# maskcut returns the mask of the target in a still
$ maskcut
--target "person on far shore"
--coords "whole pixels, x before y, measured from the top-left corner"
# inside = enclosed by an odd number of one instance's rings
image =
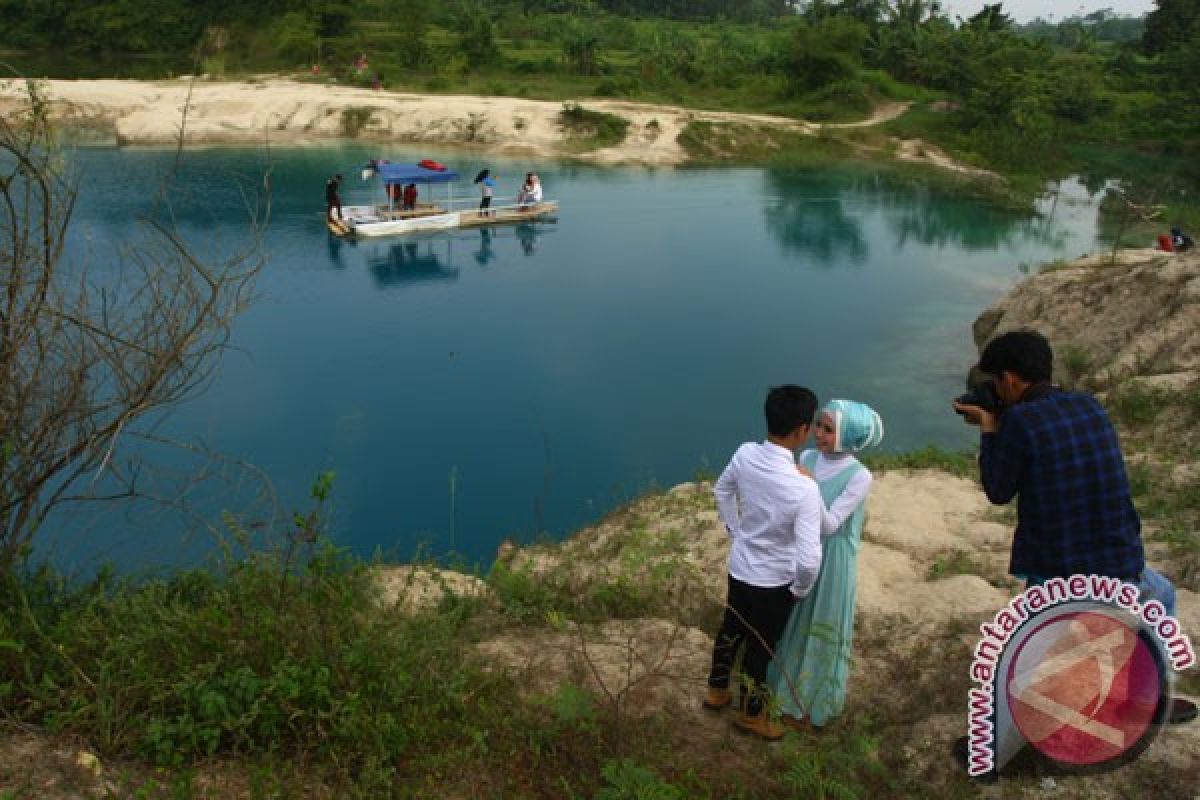
[[[1195,244],[1193,238],[1178,227],[1171,228],[1171,241],[1174,252],[1185,252],[1191,250]]]
[[[342,174],[336,174],[327,181],[326,188],[327,220],[331,222],[335,220],[334,213],[335,209],[337,213],[336,219],[340,222],[343,218],[342,211],[342,206],[339,193],[339,189],[342,178]]]
[[[723,620],[714,642],[708,688],[702,707],[717,712],[732,704],[731,673],[738,650],[744,648],[742,667],[746,691],[734,724],[741,730],[772,741],[783,737],[785,729],[768,715],[767,666],[797,598],[808,596],[820,570],[822,503],[816,483],[797,469],[793,452],[808,439],[818,400],[809,389],[788,384],[770,389],[764,405],[768,434],[765,442],[747,442],[740,446],[713,486],[719,514],[731,538],[727,582],[727,599]]]
[[[779,700],[784,725],[801,730],[804,718],[819,728],[841,713],[845,704],[854,626],[858,551],[865,517],[866,502],[873,476],[852,453],[881,443],[884,431],[882,420],[872,408],[859,402],[834,399],[819,412],[814,430],[815,448],[806,450],[799,455],[799,466],[816,480],[823,502],[821,528],[823,552],[820,573],[814,588],[792,611],[768,672],[770,688]]]

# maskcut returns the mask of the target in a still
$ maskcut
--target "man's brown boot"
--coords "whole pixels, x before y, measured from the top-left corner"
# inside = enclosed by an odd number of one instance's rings
[[[787,714],[783,714],[780,719],[780,723],[786,728],[790,729],[799,733],[805,733],[810,732],[814,729],[810,722],[805,718],[799,718]]]
[[[723,689],[720,688],[708,687],[703,704],[703,708],[714,711],[719,711],[730,705],[732,701],[732,694],[731,690],[727,688]]]
[[[782,725],[770,718],[765,709],[752,717],[743,712],[738,715],[734,721],[735,726],[744,732],[752,734],[769,741],[775,741],[783,738],[785,731]]]

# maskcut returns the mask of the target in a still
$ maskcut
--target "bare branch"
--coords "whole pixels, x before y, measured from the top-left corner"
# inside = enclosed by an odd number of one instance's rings
[[[165,184],[150,214],[136,223],[142,235],[120,253],[121,268],[95,282],[85,264],[65,258],[65,245],[79,191],[56,144],[38,85],[29,83],[27,108],[0,119],[0,253],[4,282],[0,296],[0,570],[10,568],[27,549],[35,533],[56,506],[88,497],[118,498],[134,494],[136,473],[115,469],[122,439],[134,433],[138,423],[191,397],[211,379],[230,338],[231,324],[249,303],[262,261],[261,227],[270,211],[269,198],[257,206],[245,197],[252,237],[243,251],[207,259],[196,252],[175,227]],[[120,489],[99,490],[100,478],[124,484]],[[182,158],[183,124],[179,148],[170,176],[176,175]],[[78,491],[77,482],[91,474],[88,490]]]

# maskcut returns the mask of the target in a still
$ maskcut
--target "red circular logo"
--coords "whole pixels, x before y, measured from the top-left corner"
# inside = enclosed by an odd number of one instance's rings
[[[1137,632],[1119,618],[1096,610],[1066,613],[1034,629],[1023,642],[1009,666],[1005,686],[1011,716],[1024,738],[1047,757],[1072,765],[1095,765],[1118,757],[1135,747],[1146,733],[1164,688],[1153,652]]]

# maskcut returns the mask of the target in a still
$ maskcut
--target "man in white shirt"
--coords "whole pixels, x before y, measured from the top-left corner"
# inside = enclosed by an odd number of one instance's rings
[[[722,624],[716,637],[704,708],[717,711],[731,704],[730,674],[738,648],[746,646],[741,669],[751,688],[734,725],[768,740],[782,738],[784,727],[767,716],[765,699],[766,667],[788,620],[794,600],[808,595],[818,577],[822,552],[820,537],[823,506],[816,483],[797,469],[794,453],[808,438],[818,401],[810,390],[790,385],[771,388],[764,405],[768,434],[766,442],[742,444],[718,479],[714,491],[720,516],[732,538],[729,560],[728,597]]]

